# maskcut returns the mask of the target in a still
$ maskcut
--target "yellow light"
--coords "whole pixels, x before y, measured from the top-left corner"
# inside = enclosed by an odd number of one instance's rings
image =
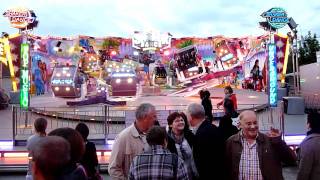
[[[62,75],[59,73],[57,73],[56,76],[59,77]]]
[[[65,75],[68,77],[70,77],[71,76],[69,72],[68,74]]]
[[[70,87],[66,87],[65,91],[66,89],[66,91],[70,91]]]
[[[14,68],[13,63],[12,56],[10,48],[9,41],[7,38],[3,38],[1,39],[0,37],[0,41],[2,41],[4,45],[4,51],[6,55],[7,60],[9,67],[10,76],[12,81],[12,88],[15,93],[17,90],[17,84],[15,79]],[[9,36],[9,38],[13,38],[18,36]]]
[[[75,48],[76,47],[70,47],[69,49],[69,53],[73,53]]]
[[[134,82],[133,81],[133,79],[132,78],[128,78],[127,82],[130,83]]]
[[[289,52],[290,43],[289,38],[285,37],[287,38],[287,43],[285,53],[284,62],[282,74],[283,74],[281,81],[281,83],[285,83],[285,76],[287,69],[288,60]]]
[[[64,71],[61,73],[66,74],[66,71]]]
[[[59,87],[55,87],[55,89],[54,87],[55,91],[59,91]]]
[[[118,83],[118,85],[121,81],[122,80],[118,78],[117,80],[116,78],[116,83]]]
[[[316,79],[320,79],[319,75],[318,77],[317,75]]]
[[[28,154],[30,153],[22,152],[17,153],[13,153],[9,152],[11,153],[4,153],[4,157],[28,157]]]
[[[248,96],[248,98],[252,99],[256,99],[258,97],[256,96]]]
[[[224,53],[227,53],[229,51],[225,50],[224,49]]]

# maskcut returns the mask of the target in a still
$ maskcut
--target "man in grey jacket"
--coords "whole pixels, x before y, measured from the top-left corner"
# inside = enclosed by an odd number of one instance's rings
[[[300,145],[299,158],[300,162],[299,165],[299,169],[298,173],[297,180],[319,180],[320,178],[320,124],[320,114],[316,112],[313,112],[308,115],[307,122],[307,127],[309,131],[307,132],[307,136]]]
[[[128,176],[130,165],[134,157],[142,152],[148,147],[146,139],[146,134],[149,129],[153,126],[157,118],[155,106],[151,104],[147,103],[142,103],[136,110],[136,119],[134,123],[130,126],[125,129],[118,134],[113,145],[109,164],[108,171],[112,180],[124,180],[128,179]]]

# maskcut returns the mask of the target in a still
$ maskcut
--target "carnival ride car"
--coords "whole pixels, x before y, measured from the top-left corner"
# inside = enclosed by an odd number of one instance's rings
[[[51,85],[54,96],[58,97],[62,97],[77,98],[81,96],[81,84],[85,83],[85,75],[79,72],[78,71],[78,67],[74,65],[70,66],[58,66],[54,68],[53,74],[51,80]]]
[[[107,79],[107,83],[110,87],[110,91],[109,96],[112,100],[112,98],[121,97],[136,97],[138,90],[138,80],[136,74],[134,70],[129,68],[125,69],[126,68],[119,68],[121,69],[117,69],[111,73],[108,80]]]
[[[204,71],[200,71],[200,69],[205,69],[203,62],[198,58],[197,53],[197,48],[192,45],[178,50],[175,59],[177,64],[176,73],[179,81],[183,83],[184,82],[192,80],[200,77],[207,73]]]
[[[9,105],[10,98],[9,97],[6,93],[4,89],[0,88],[0,110],[3,109],[7,108]]]
[[[223,70],[227,70],[231,68],[232,68],[238,64],[238,60],[237,55],[235,50],[235,46],[234,48],[232,42],[228,42],[227,39],[222,38],[218,38],[214,41],[214,45],[216,54],[222,65]]]
[[[162,85],[167,83],[167,74],[166,70],[164,66],[156,66],[153,71],[152,81],[153,83],[158,85]]]

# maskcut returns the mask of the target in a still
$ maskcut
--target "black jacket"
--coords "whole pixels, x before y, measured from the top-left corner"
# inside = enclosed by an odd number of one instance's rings
[[[186,130],[185,132],[184,130],[184,137],[187,141],[190,147],[192,148],[193,146],[195,136],[190,130]],[[168,142],[167,147],[171,153],[173,153],[177,154],[177,150],[175,145],[175,141],[172,137],[168,135]]]
[[[213,109],[211,101],[209,98],[203,98],[201,103],[204,108],[205,112],[205,113],[207,120],[211,121],[213,120],[212,109]]]
[[[219,125],[219,129],[222,135],[224,142],[226,142],[228,138],[235,134],[237,134],[239,131],[237,127],[233,125],[229,125],[231,126],[220,127]]]
[[[224,146],[222,138],[219,129],[208,121],[205,120],[199,127],[197,131],[195,136],[195,140],[193,146],[193,154],[195,163],[199,174],[201,179],[222,180],[224,179],[224,171],[223,166],[224,168],[223,160],[224,154]]]
[[[85,169],[87,173],[88,177],[92,177],[94,176],[96,172],[96,168],[98,165],[98,161],[96,153],[96,149],[95,144],[89,141],[87,141],[86,144],[86,149],[84,154],[80,162],[83,166]]]

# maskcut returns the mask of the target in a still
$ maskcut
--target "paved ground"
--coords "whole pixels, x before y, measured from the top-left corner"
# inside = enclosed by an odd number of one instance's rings
[[[142,103],[146,103],[147,102],[153,104],[158,108],[164,107],[165,106],[175,108],[179,106],[183,106],[184,107],[191,103],[195,102],[199,103],[201,101],[198,95],[198,89],[194,90],[188,91],[189,95],[183,94],[179,94],[172,96],[166,96],[171,93],[169,92],[173,92],[177,90],[164,89],[162,95],[145,96],[141,96],[131,101],[127,101],[127,105],[122,108],[127,109],[133,106],[135,107]],[[238,109],[252,108],[253,105],[260,105],[267,104],[268,101],[267,96],[264,92],[259,92],[248,90],[234,90],[237,95],[238,105]],[[46,107],[46,108],[51,107],[57,107],[69,109],[73,109],[66,105],[66,101],[70,101],[73,99],[60,98],[56,98],[49,94],[44,95],[32,97],[31,102],[31,107],[37,107],[41,108]],[[221,101],[224,97],[224,92],[222,88],[211,88],[210,91],[212,99],[213,108],[215,109],[217,103]],[[86,106],[76,107],[79,111],[83,110],[87,111],[90,110],[94,111],[98,105],[92,106]]]
[[[291,168],[285,167],[287,168],[283,168],[283,175],[285,180],[292,180],[296,179],[297,169],[297,167],[289,167]],[[3,180],[25,180],[25,174],[21,174],[21,173],[19,174],[0,174],[0,179]],[[108,180],[111,178],[107,175],[109,174],[102,174],[102,175],[104,178],[104,180]]]
[[[3,180],[25,180],[26,178],[26,173],[18,173],[2,174],[0,172],[0,179]],[[104,180],[108,180],[111,178],[107,175],[109,174],[100,174],[103,176]]]

